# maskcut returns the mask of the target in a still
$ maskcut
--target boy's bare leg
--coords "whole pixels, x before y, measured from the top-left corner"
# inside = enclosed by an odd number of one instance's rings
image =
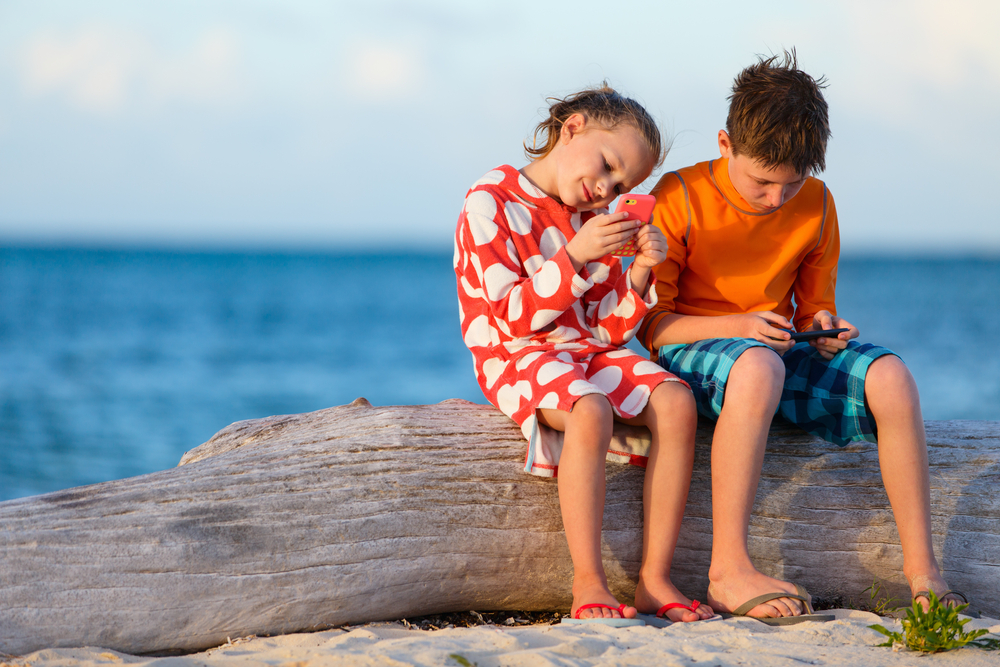
[[[724,406],[717,421],[713,439],[712,456],[713,542],[708,601],[716,611],[732,611],[747,601],[760,595],[781,591],[796,594],[794,584],[763,575],[753,566],[748,549],[748,526],[762,466],[770,425],[780,399],[785,373],[780,357],[770,349],[755,347],[744,352],[733,365],[727,382]],[[758,606],[750,611],[750,616],[771,617],[800,615],[805,611],[802,602],[789,598],[781,598]]]
[[[643,497],[644,509],[642,564],[635,596],[635,608],[654,615],[664,604],[677,602],[690,607],[691,601],[674,586],[670,578],[670,571],[687,499],[694,459],[694,438],[697,425],[697,414],[694,399],[689,389],[679,382],[664,382],[654,389],[644,410],[636,418],[620,420],[626,423],[646,425],[652,433],[652,442],[645,474]],[[665,614],[672,621],[694,621],[710,618],[714,613],[709,605],[700,605],[695,612],[673,608]]]
[[[619,603],[609,590],[601,554],[601,534],[606,490],[605,473],[606,457],[612,433],[613,413],[610,403],[603,395],[591,394],[577,400],[571,412],[540,408],[538,415],[541,422],[565,433],[557,478],[561,513],[574,570],[573,593],[573,613],[584,604],[605,604],[617,609]],[[591,608],[580,613],[582,618],[606,617],[611,618],[620,616],[616,609]],[[626,607],[623,615],[628,618],[635,618],[637,611],[632,607]]]
[[[925,431],[916,384],[905,365],[896,356],[886,355],[872,362],[865,379],[866,398],[878,426],[878,451],[883,482],[893,510],[904,556],[904,575],[908,580],[912,594],[926,589],[941,593],[948,589],[933,552],[931,532],[929,474]],[[952,605],[962,602],[957,596],[947,596]],[[921,596],[921,604],[926,608],[930,601]]]

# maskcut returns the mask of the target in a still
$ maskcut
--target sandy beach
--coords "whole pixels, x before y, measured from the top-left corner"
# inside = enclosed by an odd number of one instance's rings
[[[232,667],[241,666],[305,667],[329,665],[386,666],[404,665],[425,666],[456,665],[541,667],[551,665],[638,665],[677,666],[704,665],[762,667],[817,665],[899,666],[938,664],[973,666],[999,664],[1000,653],[968,648],[937,654],[932,658],[908,651],[874,647],[884,638],[866,626],[880,622],[891,630],[900,630],[900,622],[867,612],[835,609],[836,621],[774,628],[749,619],[735,619],[657,627],[614,628],[598,625],[536,625],[513,627],[492,625],[424,631],[406,627],[403,623],[375,623],[320,632],[256,638],[231,638],[230,643],[196,654],[165,657],[135,656],[99,648],[49,649],[5,661],[0,667],[94,667],[121,664],[154,667]],[[984,628],[1000,634],[998,619],[972,619],[965,629]]]

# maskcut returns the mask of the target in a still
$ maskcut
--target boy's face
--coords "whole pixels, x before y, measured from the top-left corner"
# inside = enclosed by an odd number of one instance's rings
[[[728,170],[731,182],[736,190],[755,211],[764,212],[773,211],[795,196],[804,184],[809,174],[803,174],[788,166],[768,167],[744,154],[734,155],[730,138],[724,130],[720,130],[718,139],[721,156],[728,159]]]

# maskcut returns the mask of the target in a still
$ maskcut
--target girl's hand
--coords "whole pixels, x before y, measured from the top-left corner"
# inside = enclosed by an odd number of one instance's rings
[[[566,249],[575,269],[579,271],[586,263],[604,257],[618,248],[631,236],[635,229],[643,224],[640,220],[628,219],[628,212],[596,215],[583,224],[579,232],[566,244]]]
[[[644,224],[637,233],[636,242],[637,253],[634,260],[634,264],[643,268],[652,268],[665,260],[668,246],[667,241],[661,230],[653,224]]]

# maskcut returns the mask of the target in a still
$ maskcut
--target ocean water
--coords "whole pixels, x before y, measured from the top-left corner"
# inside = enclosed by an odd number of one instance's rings
[[[348,403],[361,395],[377,405],[436,403],[450,397],[485,402],[473,377],[471,357],[459,334],[451,252],[303,254],[157,252],[0,248],[0,501],[174,467],[182,454],[234,421],[315,410]],[[1000,358],[996,338],[1000,327],[1000,260],[966,259],[937,260],[866,257],[841,261],[838,295],[840,313],[860,328],[863,338],[892,348],[907,361],[919,385],[926,419],[1000,419]]]

